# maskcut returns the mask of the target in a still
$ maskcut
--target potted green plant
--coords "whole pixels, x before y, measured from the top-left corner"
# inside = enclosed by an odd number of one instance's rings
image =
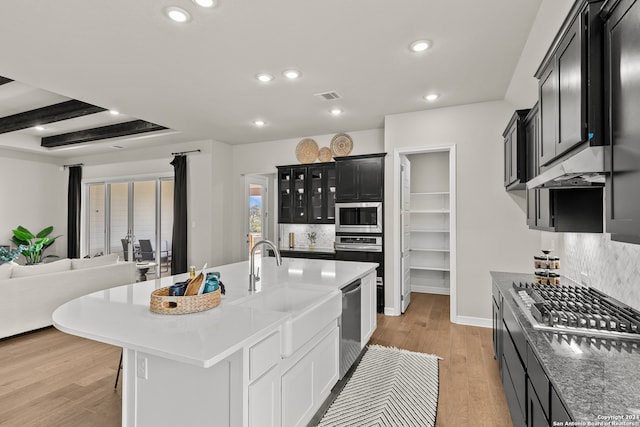
[[[35,235],[23,226],[19,226],[11,232],[13,233],[12,242],[17,246],[23,249],[19,252],[26,258],[26,264],[29,265],[38,264],[43,260],[42,255],[45,250],[54,243],[59,236],[49,237],[53,231],[53,226],[46,227]],[[56,257],[54,254],[45,258]]]

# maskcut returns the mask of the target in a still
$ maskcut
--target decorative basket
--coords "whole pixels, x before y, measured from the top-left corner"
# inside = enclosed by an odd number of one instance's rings
[[[321,149],[320,147],[318,154],[318,158],[320,162],[328,162],[332,160],[332,153],[330,148],[328,147],[322,147]]]
[[[315,162],[318,157],[318,152],[319,150],[316,141],[310,138],[306,138],[301,140],[298,144],[296,148],[296,157],[299,162],[303,164],[307,164]]]
[[[334,157],[348,156],[351,152],[353,148],[353,143],[352,139],[348,134],[344,133],[337,133],[332,139],[330,145],[331,151]]]
[[[169,296],[169,287],[165,287],[156,290],[151,293],[150,300],[150,311],[161,314],[186,314],[200,312],[214,308],[220,304],[221,297],[220,287],[215,291],[199,295],[189,296]]]

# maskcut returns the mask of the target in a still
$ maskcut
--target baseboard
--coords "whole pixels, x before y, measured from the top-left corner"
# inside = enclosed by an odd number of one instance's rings
[[[450,295],[450,289],[448,288],[437,287],[433,286],[421,285],[411,284],[411,292],[423,293],[443,295]]]
[[[465,316],[457,316],[455,322],[456,324],[472,326],[487,328],[493,328],[493,323],[492,319],[481,318]]]
[[[385,307],[384,310],[384,315],[387,316],[399,316],[401,315],[400,311],[390,307]]]

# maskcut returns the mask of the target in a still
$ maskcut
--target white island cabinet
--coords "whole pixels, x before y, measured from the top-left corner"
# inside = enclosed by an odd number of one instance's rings
[[[153,290],[184,280],[186,275],[163,278],[101,291],[74,300],[58,308],[53,316],[54,325],[64,332],[123,347],[122,426],[302,426],[306,425],[328,396],[339,375],[339,320],[342,311],[341,288],[358,279],[363,281],[362,314],[363,340],[368,340],[375,329],[375,264],[349,262],[285,258],[282,266],[276,266],[274,258],[265,258],[259,262],[261,277],[255,293],[248,293],[249,262],[244,262],[208,269],[220,272],[227,291],[218,307],[204,312],[184,315],[161,315],[149,311],[149,298]]]

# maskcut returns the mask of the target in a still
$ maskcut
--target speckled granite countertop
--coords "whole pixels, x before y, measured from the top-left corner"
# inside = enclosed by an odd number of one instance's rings
[[[575,421],[593,422],[597,425],[606,425],[607,417],[623,417],[618,421],[630,423],[618,425],[640,426],[640,342],[618,342],[613,345],[602,340],[599,345],[586,338],[535,330],[517,305],[509,291],[513,282],[533,282],[533,274],[491,272],[492,281],[499,289],[503,296],[503,301],[514,313],[536,355],[542,364],[551,382]],[[568,283],[567,279],[562,278],[563,283]]]

